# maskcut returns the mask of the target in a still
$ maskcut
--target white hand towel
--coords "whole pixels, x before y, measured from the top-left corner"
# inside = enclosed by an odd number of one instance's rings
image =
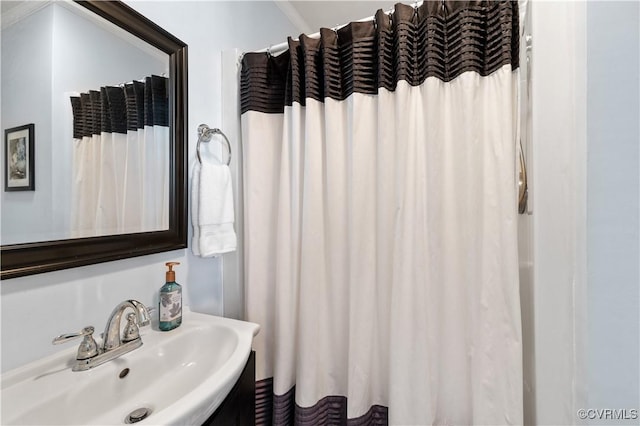
[[[201,166],[199,162],[196,162],[193,168],[191,184],[191,219],[193,231],[191,248],[194,255],[200,256],[200,250],[199,246],[200,242],[199,209],[200,188],[199,187]]]
[[[198,210],[198,221],[200,229],[199,240],[199,249],[201,257],[210,257],[236,250],[237,243],[236,236],[234,229],[234,213],[231,174],[229,167],[225,165],[206,163],[201,165],[200,172]]]

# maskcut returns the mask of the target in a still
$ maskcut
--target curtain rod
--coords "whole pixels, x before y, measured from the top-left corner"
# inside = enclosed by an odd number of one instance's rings
[[[269,53],[273,55],[276,55],[288,49],[288,41],[287,41],[274,45],[255,51],[257,53]],[[375,20],[375,15],[353,21],[351,22],[366,22]],[[412,3],[414,8],[418,8],[425,1],[421,0]],[[317,32],[307,36],[313,38],[320,38],[320,32]],[[331,28],[335,31],[344,27],[348,25],[348,23]],[[383,11],[388,14],[394,11],[394,7],[390,9]],[[443,5],[445,0],[442,0]]]

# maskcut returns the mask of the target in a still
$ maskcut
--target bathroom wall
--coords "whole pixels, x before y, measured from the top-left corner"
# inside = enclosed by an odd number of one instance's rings
[[[185,303],[195,310],[219,315],[223,313],[222,265],[219,259],[202,259],[194,257],[188,249],[8,280],[0,281],[1,308],[2,372],[65,348],[51,345],[51,339],[58,334],[75,331],[86,325],[94,325],[100,332],[113,307],[122,300],[134,298],[151,305],[157,303],[157,292],[164,280],[164,262],[176,260],[182,263],[177,270],[177,280],[185,286]],[[273,2],[197,2],[183,1],[159,2],[126,1],[129,5],[185,42],[189,45],[189,159],[192,164],[195,155],[196,129],[198,124],[207,123],[211,126],[221,126],[222,107],[221,52],[235,47],[245,50],[257,49],[283,41],[287,35],[298,33]]]
[[[533,360],[534,381],[530,384],[534,410],[531,424],[549,425],[572,424],[638,424],[632,409],[639,410],[640,279],[638,270],[639,248],[639,147],[639,71],[640,10],[637,2],[566,2],[533,2],[533,187]]]
[[[2,31],[1,49],[3,58],[12,57],[11,61],[3,60],[1,65],[2,95],[1,105],[2,109],[1,125],[2,130],[31,123],[35,124],[36,153],[35,158],[35,178],[37,191],[4,192],[4,170],[0,175],[0,200],[2,204],[2,242],[11,232],[11,227],[7,224],[14,223],[18,217],[29,224],[29,232],[38,235],[51,232],[52,222],[49,217],[42,217],[41,212],[51,206],[51,133],[52,126],[50,110],[51,100],[52,46],[50,42],[53,22],[53,8],[47,7],[31,15]],[[4,147],[0,151],[1,164],[4,164]],[[17,45],[25,46],[22,50],[15,49]],[[4,131],[1,138],[4,142]]]
[[[640,409],[640,275],[639,271],[640,165],[640,83],[640,3],[621,1],[592,1],[587,3],[587,180],[588,324],[587,360],[588,408]],[[638,419],[604,419],[597,418],[590,419],[592,424],[638,424]]]
[[[533,158],[530,166],[533,202],[533,222],[532,243],[533,277],[532,291],[533,303],[532,322],[525,328],[533,332],[533,342],[525,356],[525,361],[534,362],[527,370],[533,372],[534,379],[528,383],[532,412],[527,420],[528,424],[551,425],[567,425],[576,423],[576,409],[584,406],[583,368],[585,324],[586,260],[585,240],[586,226],[586,55],[585,3],[564,1],[554,2],[534,1],[532,5],[532,112]]]

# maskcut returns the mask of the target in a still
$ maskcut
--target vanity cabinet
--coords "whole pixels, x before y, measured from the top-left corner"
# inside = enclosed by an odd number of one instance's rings
[[[203,426],[255,426],[255,351],[252,351],[240,377],[228,395],[222,403],[209,419],[205,422]]]

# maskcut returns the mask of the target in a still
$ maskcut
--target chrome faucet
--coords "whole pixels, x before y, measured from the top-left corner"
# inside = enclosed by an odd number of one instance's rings
[[[132,308],[137,313],[137,326],[145,326],[150,324],[150,316],[148,310],[142,303],[135,300],[128,300],[122,302],[117,306],[114,309],[108,319],[103,336],[103,350],[106,352],[120,347],[123,343],[120,336],[121,320],[123,314],[128,307]],[[128,316],[129,323],[127,327],[128,329],[131,325],[131,316]],[[135,337],[132,339],[125,339],[125,343],[135,339]],[[125,330],[125,335],[129,334],[129,330]]]
[[[149,310],[141,302],[134,300],[126,300],[117,305],[109,316],[103,337],[103,342],[101,346],[97,345],[93,337],[94,328],[90,326],[84,328],[80,332],[61,335],[53,339],[53,344],[64,343],[74,338],[83,337],[83,340],[78,350],[75,363],[72,369],[74,371],[84,371],[92,368],[114,359],[141,346],[142,342],[139,332],[139,326],[145,326],[150,324],[150,317]],[[127,323],[122,339],[120,334],[121,324],[121,319],[127,308],[131,308],[134,312],[127,315]]]

